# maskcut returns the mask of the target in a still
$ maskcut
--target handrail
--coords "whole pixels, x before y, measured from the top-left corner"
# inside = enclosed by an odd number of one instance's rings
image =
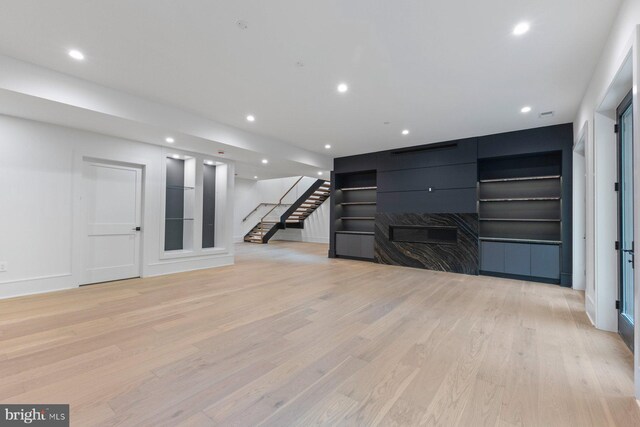
[[[257,211],[258,211],[260,207],[264,206],[268,206],[277,205],[277,203],[260,203],[242,220],[242,222],[246,222],[247,219]],[[289,206],[292,204],[281,204],[284,206]]]
[[[282,201],[297,185],[304,177],[305,176],[300,176],[300,177],[285,193],[274,207],[262,217],[261,222],[264,222],[268,215],[272,213],[276,208],[282,205]],[[263,239],[265,232],[264,234],[264,229],[265,228],[261,227],[261,236]]]

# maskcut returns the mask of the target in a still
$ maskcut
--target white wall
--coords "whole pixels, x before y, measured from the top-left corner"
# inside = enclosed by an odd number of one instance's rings
[[[593,136],[593,117],[604,98],[629,52],[630,52],[636,25],[640,24],[640,0],[625,0],[622,4],[611,31],[609,37],[580,106],[577,117],[574,121],[574,135],[576,139],[584,125],[589,123],[589,135]]]
[[[613,246],[617,236],[617,213],[616,194],[613,189],[616,178],[616,151],[615,136],[613,132],[614,116],[612,110],[630,89],[632,79],[621,75],[629,58],[635,33],[636,24],[640,23],[640,0],[626,0],[622,4],[598,64],[584,96],[574,123],[575,144],[586,134],[585,143],[586,204],[585,208],[586,226],[586,312],[596,327],[607,330],[617,330],[615,303],[617,296],[617,280],[616,253]],[[574,221],[580,221],[581,212],[574,209]],[[577,194],[585,189],[578,187],[573,187]]]
[[[284,194],[295,184],[299,177],[288,177],[279,179],[259,180],[260,181],[236,178],[236,182],[234,218],[234,241],[241,242],[245,234],[252,229],[273,206],[261,207],[244,222],[241,221],[260,203],[277,203]],[[305,220],[305,229],[290,229],[278,231],[272,240],[287,240],[322,243],[329,243],[329,212],[330,200],[326,200],[316,211]],[[304,177],[284,199],[283,203],[292,203],[304,193],[316,179],[314,178]],[[278,212],[274,211],[277,217]]]
[[[615,141],[611,128],[613,121],[612,110],[630,89],[634,88],[634,105],[638,105],[637,87],[640,82],[639,72],[640,62],[639,55],[638,26],[640,22],[640,0],[625,0],[621,5],[616,19],[580,106],[574,124],[574,136],[580,138],[582,129],[586,127],[587,135],[585,157],[587,180],[586,190],[587,254],[586,312],[597,327],[609,330],[617,330],[616,312],[613,304],[618,295],[617,282],[616,252],[610,249],[616,239],[617,215],[615,208],[615,193],[611,190],[615,177]],[[640,109],[636,108],[634,112],[634,153],[636,165],[634,172],[636,215],[640,210],[640,176],[638,165],[640,161]],[[640,351],[636,350],[634,362],[636,397],[640,399]],[[636,291],[635,300],[636,314],[640,309],[640,269],[635,270]],[[640,348],[640,322],[636,321],[635,326],[636,349]],[[635,227],[635,240],[640,242],[640,227]],[[632,53],[631,73],[625,69]]]
[[[233,264],[232,232],[221,231],[216,248],[183,254],[177,258],[168,256],[163,252],[162,235],[163,229],[162,218],[164,191],[162,176],[165,154],[162,147],[38,122],[0,115],[0,182],[3,188],[0,192],[0,260],[7,262],[7,271],[0,273],[0,298],[77,287],[81,280],[83,235],[77,231],[85,229],[76,220],[81,202],[82,163],[84,157],[137,164],[144,166],[143,231],[142,236],[143,252],[141,275],[148,276]],[[221,193],[221,230],[231,228],[223,223],[232,217],[233,178],[234,165],[230,161],[225,168],[229,185]]]

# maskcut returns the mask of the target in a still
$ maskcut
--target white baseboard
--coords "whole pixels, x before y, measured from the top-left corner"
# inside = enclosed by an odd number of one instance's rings
[[[0,299],[4,299],[46,293],[77,288],[79,287],[79,281],[75,279],[71,273],[63,274],[21,279],[13,281],[0,282]],[[226,266],[234,264],[234,254],[227,255],[201,258],[197,259],[179,259],[152,264],[145,266],[143,277],[150,277]]]
[[[52,275],[21,279],[13,281],[0,282],[0,299],[4,299],[30,295],[39,294],[75,288],[79,286],[75,281],[71,273],[63,273],[65,274]]]
[[[235,261],[234,255],[226,255],[197,259],[193,260],[191,259],[173,260],[169,262],[156,263],[149,265],[145,268],[144,277],[152,277],[184,272],[220,267],[224,266],[233,265]]]

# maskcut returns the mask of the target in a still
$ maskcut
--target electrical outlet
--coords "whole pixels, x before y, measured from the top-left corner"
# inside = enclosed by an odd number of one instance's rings
[[[7,270],[7,265],[6,261],[0,261],[0,272],[6,272]]]

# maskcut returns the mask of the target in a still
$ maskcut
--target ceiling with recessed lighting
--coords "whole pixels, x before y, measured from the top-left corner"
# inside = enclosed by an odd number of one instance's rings
[[[283,140],[311,151],[338,156],[574,121],[580,102],[620,3],[616,0],[455,1],[309,0],[222,0],[89,2],[85,0],[3,0],[0,4],[0,53],[181,109],[258,134]],[[85,56],[81,62],[68,57],[74,48]],[[530,27],[523,35],[513,34],[522,22]],[[555,111],[552,117],[540,119],[540,112]],[[520,112],[525,105],[532,108],[528,114]]]

